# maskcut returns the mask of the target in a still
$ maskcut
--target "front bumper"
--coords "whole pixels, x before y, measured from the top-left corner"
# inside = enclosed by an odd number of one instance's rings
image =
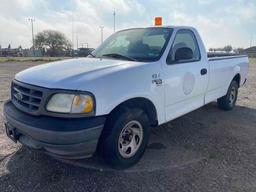
[[[9,101],[4,104],[4,115],[6,119],[6,123],[7,133],[14,133],[15,137],[14,140],[18,139],[17,140],[24,145],[34,149],[42,150],[50,154],[59,158],[73,159],[77,159],[89,157],[93,155],[96,150],[99,137],[100,137],[106,118],[106,116],[91,117],[81,118],[61,118],[45,116],[35,116],[27,114],[19,110],[13,105],[11,101]]]

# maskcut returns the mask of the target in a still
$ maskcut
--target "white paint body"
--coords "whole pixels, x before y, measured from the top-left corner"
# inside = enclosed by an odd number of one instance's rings
[[[109,114],[113,109],[123,102],[133,98],[145,98],[151,101],[155,106],[157,113],[158,123],[161,124],[176,118],[200,107],[225,95],[231,82],[235,75],[240,74],[240,86],[244,83],[246,79],[248,70],[248,57],[241,57],[219,60],[209,61],[204,45],[199,35],[195,29],[190,27],[174,27],[174,32],[161,58],[155,62],[139,62],[110,59],[89,58],[73,59],[55,62],[34,67],[21,72],[16,75],[15,79],[22,82],[43,87],[56,89],[90,91],[96,98],[96,116]],[[201,60],[196,62],[170,65],[166,65],[166,58],[175,36],[175,33],[180,29],[189,29],[193,31],[197,39],[201,54]],[[162,85],[157,85],[152,82],[152,75],[155,74],[162,79]],[[204,75],[199,74],[202,68],[207,69],[208,73]]]

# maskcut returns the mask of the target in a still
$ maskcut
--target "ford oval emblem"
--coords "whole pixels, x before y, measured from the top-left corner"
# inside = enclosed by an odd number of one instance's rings
[[[23,95],[21,93],[17,92],[15,95],[16,99],[18,100],[22,100],[23,99]]]

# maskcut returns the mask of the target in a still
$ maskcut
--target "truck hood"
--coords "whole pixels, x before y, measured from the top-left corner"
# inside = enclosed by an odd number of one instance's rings
[[[97,77],[119,70],[126,68],[130,66],[138,65],[140,63],[127,61],[111,59],[86,58],[85,58],[80,59],[72,59],[54,62],[33,67],[20,72],[16,74],[15,79],[22,82],[29,84],[50,88],[65,89],[70,89],[74,90],[78,88],[80,83],[86,83],[85,80],[97,78]]]

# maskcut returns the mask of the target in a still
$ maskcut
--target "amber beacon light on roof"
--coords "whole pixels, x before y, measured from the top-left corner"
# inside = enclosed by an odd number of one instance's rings
[[[155,26],[162,26],[162,17],[155,17]]]

